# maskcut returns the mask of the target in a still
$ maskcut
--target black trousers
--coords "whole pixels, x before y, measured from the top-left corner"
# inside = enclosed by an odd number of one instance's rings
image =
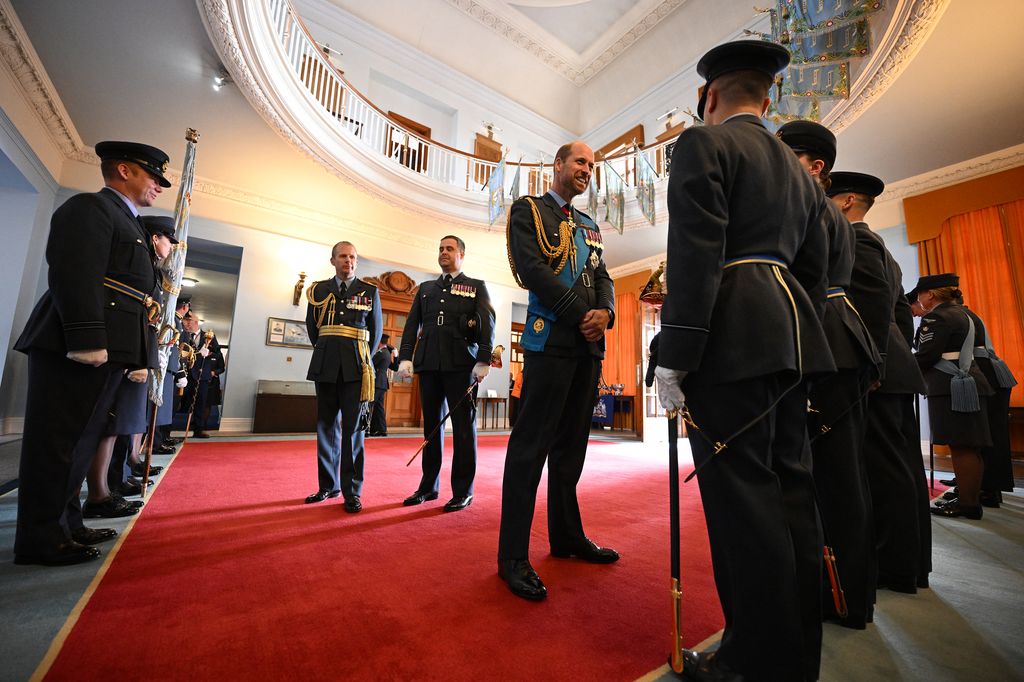
[[[376,388],[375,390],[369,430],[371,434],[387,434],[386,408],[385,404],[387,389]]]
[[[875,392],[869,395],[865,436],[865,458],[873,508],[879,582],[890,580],[915,583],[930,569],[930,522],[927,487],[913,406],[914,396],[910,394],[893,394]]]
[[[984,463],[984,470],[981,489],[990,492],[1005,491],[1012,492],[1014,487],[1009,430],[1009,406],[1011,390],[994,386],[995,394],[987,398],[989,427],[992,441],[992,447],[982,449],[982,456]]]
[[[843,623],[851,627],[864,628],[872,613],[875,581],[874,531],[871,500],[863,449],[867,397],[868,373],[866,369],[844,369],[815,384],[810,396],[812,409],[818,410],[808,419],[813,457],[813,474],[825,540],[833,549],[849,612]],[[830,617],[837,617],[829,583],[826,579],[823,583],[823,611]]]
[[[822,541],[813,488],[811,456],[806,427],[806,390],[800,386],[787,392],[775,408],[716,454],[703,435],[691,431],[689,441],[697,467],[713,457],[698,476],[707,525],[716,584],[725,619],[725,629],[718,655],[723,662],[749,680],[817,680],[820,665]],[[764,411],[791,382],[791,378],[773,375],[721,385],[687,387],[687,404],[697,425],[711,441],[725,440]]]
[[[362,494],[364,459],[364,432],[358,428],[361,411],[360,399],[361,381],[335,383],[315,382],[317,398],[317,452],[319,489],[329,491],[340,490],[346,499]]]
[[[474,384],[471,368],[455,371],[427,371],[419,373],[419,387],[423,416],[423,426],[425,438],[437,427],[447,408],[452,410],[451,419],[453,434],[453,446],[451,484],[453,497],[473,495],[476,466],[476,452],[477,442],[475,389],[474,394],[462,400],[469,387]],[[422,475],[417,491],[430,493],[438,491],[443,448],[444,426],[426,446],[422,454]],[[455,409],[461,399],[461,405]]]
[[[72,361],[58,354],[41,350],[29,352],[28,392],[19,473],[18,514],[14,554],[46,554],[55,551],[58,546],[70,539],[70,530],[83,526],[79,498],[80,490],[104,429],[124,368],[117,363],[108,363],[97,368]]]
[[[555,550],[572,549],[585,539],[576,490],[584,464],[601,361],[591,356],[575,357],[553,357],[549,355],[530,353],[525,356],[524,371],[528,372],[521,394],[518,417],[509,439],[504,470],[498,560],[528,559],[530,534],[535,508],[537,490],[546,460],[548,464],[548,526],[550,547]]]

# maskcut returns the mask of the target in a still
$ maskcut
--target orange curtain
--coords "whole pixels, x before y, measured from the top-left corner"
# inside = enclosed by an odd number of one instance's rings
[[[606,353],[603,365],[603,376],[606,384],[624,384],[623,395],[636,395],[637,383],[637,365],[640,361],[639,336],[640,314],[638,294],[631,292],[616,294],[615,326],[606,333]]]
[[[965,303],[983,319],[995,350],[1006,362],[1021,383],[1011,393],[1011,406],[1024,406],[1024,295],[1024,199],[1006,204],[972,211],[951,218],[944,223],[938,237],[919,243],[919,260],[922,274],[934,274],[942,272],[956,272],[960,277]]]

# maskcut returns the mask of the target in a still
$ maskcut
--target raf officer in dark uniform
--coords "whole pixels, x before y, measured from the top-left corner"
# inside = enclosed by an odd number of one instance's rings
[[[389,343],[391,337],[387,334],[382,334],[379,345],[372,357],[372,362],[375,374],[375,390],[368,436],[387,436],[386,398],[386,394],[390,387],[388,371],[397,369],[396,351]]]
[[[864,451],[874,516],[878,586],[905,593],[915,593],[918,586],[926,587],[931,566],[931,540],[928,493],[914,408],[915,394],[924,390],[924,381],[910,348],[913,335],[913,320],[902,286],[902,271],[878,235],[871,231],[864,218],[885,185],[876,177],[862,173],[834,172],[828,194],[855,229],[855,265],[849,294],[865,322],[883,358],[881,382],[868,398]]]
[[[219,381],[217,377],[224,371],[225,361],[218,341],[212,329],[202,330],[198,319],[191,310],[183,317],[185,341],[196,351],[194,362],[187,372],[187,384],[184,405],[188,407],[192,419],[190,424],[194,438],[206,439],[211,437],[206,429],[212,406],[211,396],[214,389],[218,392],[217,402],[219,405]]]
[[[316,383],[317,403],[317,429],[318,491],[308,496],[305,503],[314,503],[343,495],[345,512],[354,513],[361,511],[364,456],[364,425],[374,394],[374,375],[370,350],[379,344],[382,333],[382,315],[378,289],[355,277],[358,257],[354,244],[343,240],[334,246],[330,261],[337,271],[334,278],[316,282],[307,289],[306,329],[314,349],[306,379]]]
[[[529,562],[529,542],[538,486],[546,459],[548,463],[548,537],[552,556],[605,564],[620,558],[613,549],[598,547],[584,532],[576,490],[584,464],[604,346],[605,331],[614,323],[614,286],[602,259],[603,247],[599,229],[590,217],[573,208],[569,202],[588,188],[594,165],[594,153],[585,143],[578,141],[562,146],[556,154],[551,189],[543,197],[522,197],[512,205],[507,229],[509,258],[516,281],[530,292],[526,328],[522,336],[525,377],[517,420],[509,439],[504,471],[498,556],[499,574],[515,595],[532,600],[545,599],[547,590]]]
[[[843,616],[831,597],[830,583],[824,583],[824,612],[827,618],[854,629],[864,629],[872,616],[874,597],[874,540],[870,496],[862,446],[868,388],[878,377],[880,358],[862,319],[848,297],[854,262],[854,229],[831,201],[824,201],[827,211],[826,229],[829,237],[828,268],[828,297],[822,325],[838,372],[815,383],[810,393],[811,415],[809,422],[813,459],[813,472],[826,543],[833,549],[847,604],[847,612]],[[811,121],[793,121],[781,127],[776,135],[795,152],[802,165],[824,190],[831,182],[829,175],[836,159],[836,138],[826,127]]]
[[[828,240],[824,225],[827,200],[791,151],[765,128],[761,118],[769,103],[767,94],[774,77],[790,61],[788,52],[773,42],[741,41],[715,47],[701,58],[696,71],[707,80],[697,110],[707,125],[683,132],[676,143],[667,195],[669,215],[666,282],[656,373],[660,400],[667,410],[680,410],[685,404],[696,426],[689,435],[706,517],[715,577],[726,624],[720,648],[714,654],[684,652],[684,676],[688,679],[811,680],[818,678],[821,638],[821,544],[806,427],[807,379],[835,369],[820,321],[826,304]]]
[[[100,142],[96,147],[106,188],[96,193],[75,195],[54,212],[46,250],[49,288],[35,307],[15,348],[29,356],[29,384],[20,468],[15,563],[26,564],[67,565],[98,558],[100,550],[78,543],[69,527],[67,517],[77,511],[78,494],[106,423],[108,412],[124,372],[148,366],[147,317],[156,280],[150,239],[138,218],[138,208],[151,206],[168,182],[164,176],[169,157],[156,147],[128,142]]]
[[[433,433],[442,419],[445,406],[450,410],[453,430],[452,499],[443,506],[446,512],[458,511],[468,506],[473,500],[477,444],[475,399],[463,399],[470,387],[475,387],[488,374],[493,344],[495,316],[484,281],[467,277],[461,270],[466,246],[461,238],[449,234],[440,241],[438,260],[442,270],[442,277],[421,283],[408,316],[399,353],[399,376],[409,376],[413,370],[418,375],[425,437]],[[422,476],[416,491],[403,501],[406,506],[417,505],[438,497],[444,431],[442,426],[426,446],[422,458]]]

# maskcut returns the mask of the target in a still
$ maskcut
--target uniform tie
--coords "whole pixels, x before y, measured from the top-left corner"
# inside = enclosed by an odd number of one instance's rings
[[[450,286],[452,282],[452,277],[449,273],[444,276],[444,282],[446,287],[450,287]]]
[[[347,291],[347,287],[345,282],[341,281],[339,284],[339,298],[344,298]]]

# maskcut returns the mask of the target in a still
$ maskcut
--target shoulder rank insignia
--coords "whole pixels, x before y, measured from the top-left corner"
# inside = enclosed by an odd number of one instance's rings
[[[470,285],[453,283],[451,284],[450,293],[454,295],[470,298],[475,298],[476,294],[476,288]]]
[[[543,319],[538,317],[533,324],[532,328],[535,333],[541,333],[545,327],[545,323]]]

